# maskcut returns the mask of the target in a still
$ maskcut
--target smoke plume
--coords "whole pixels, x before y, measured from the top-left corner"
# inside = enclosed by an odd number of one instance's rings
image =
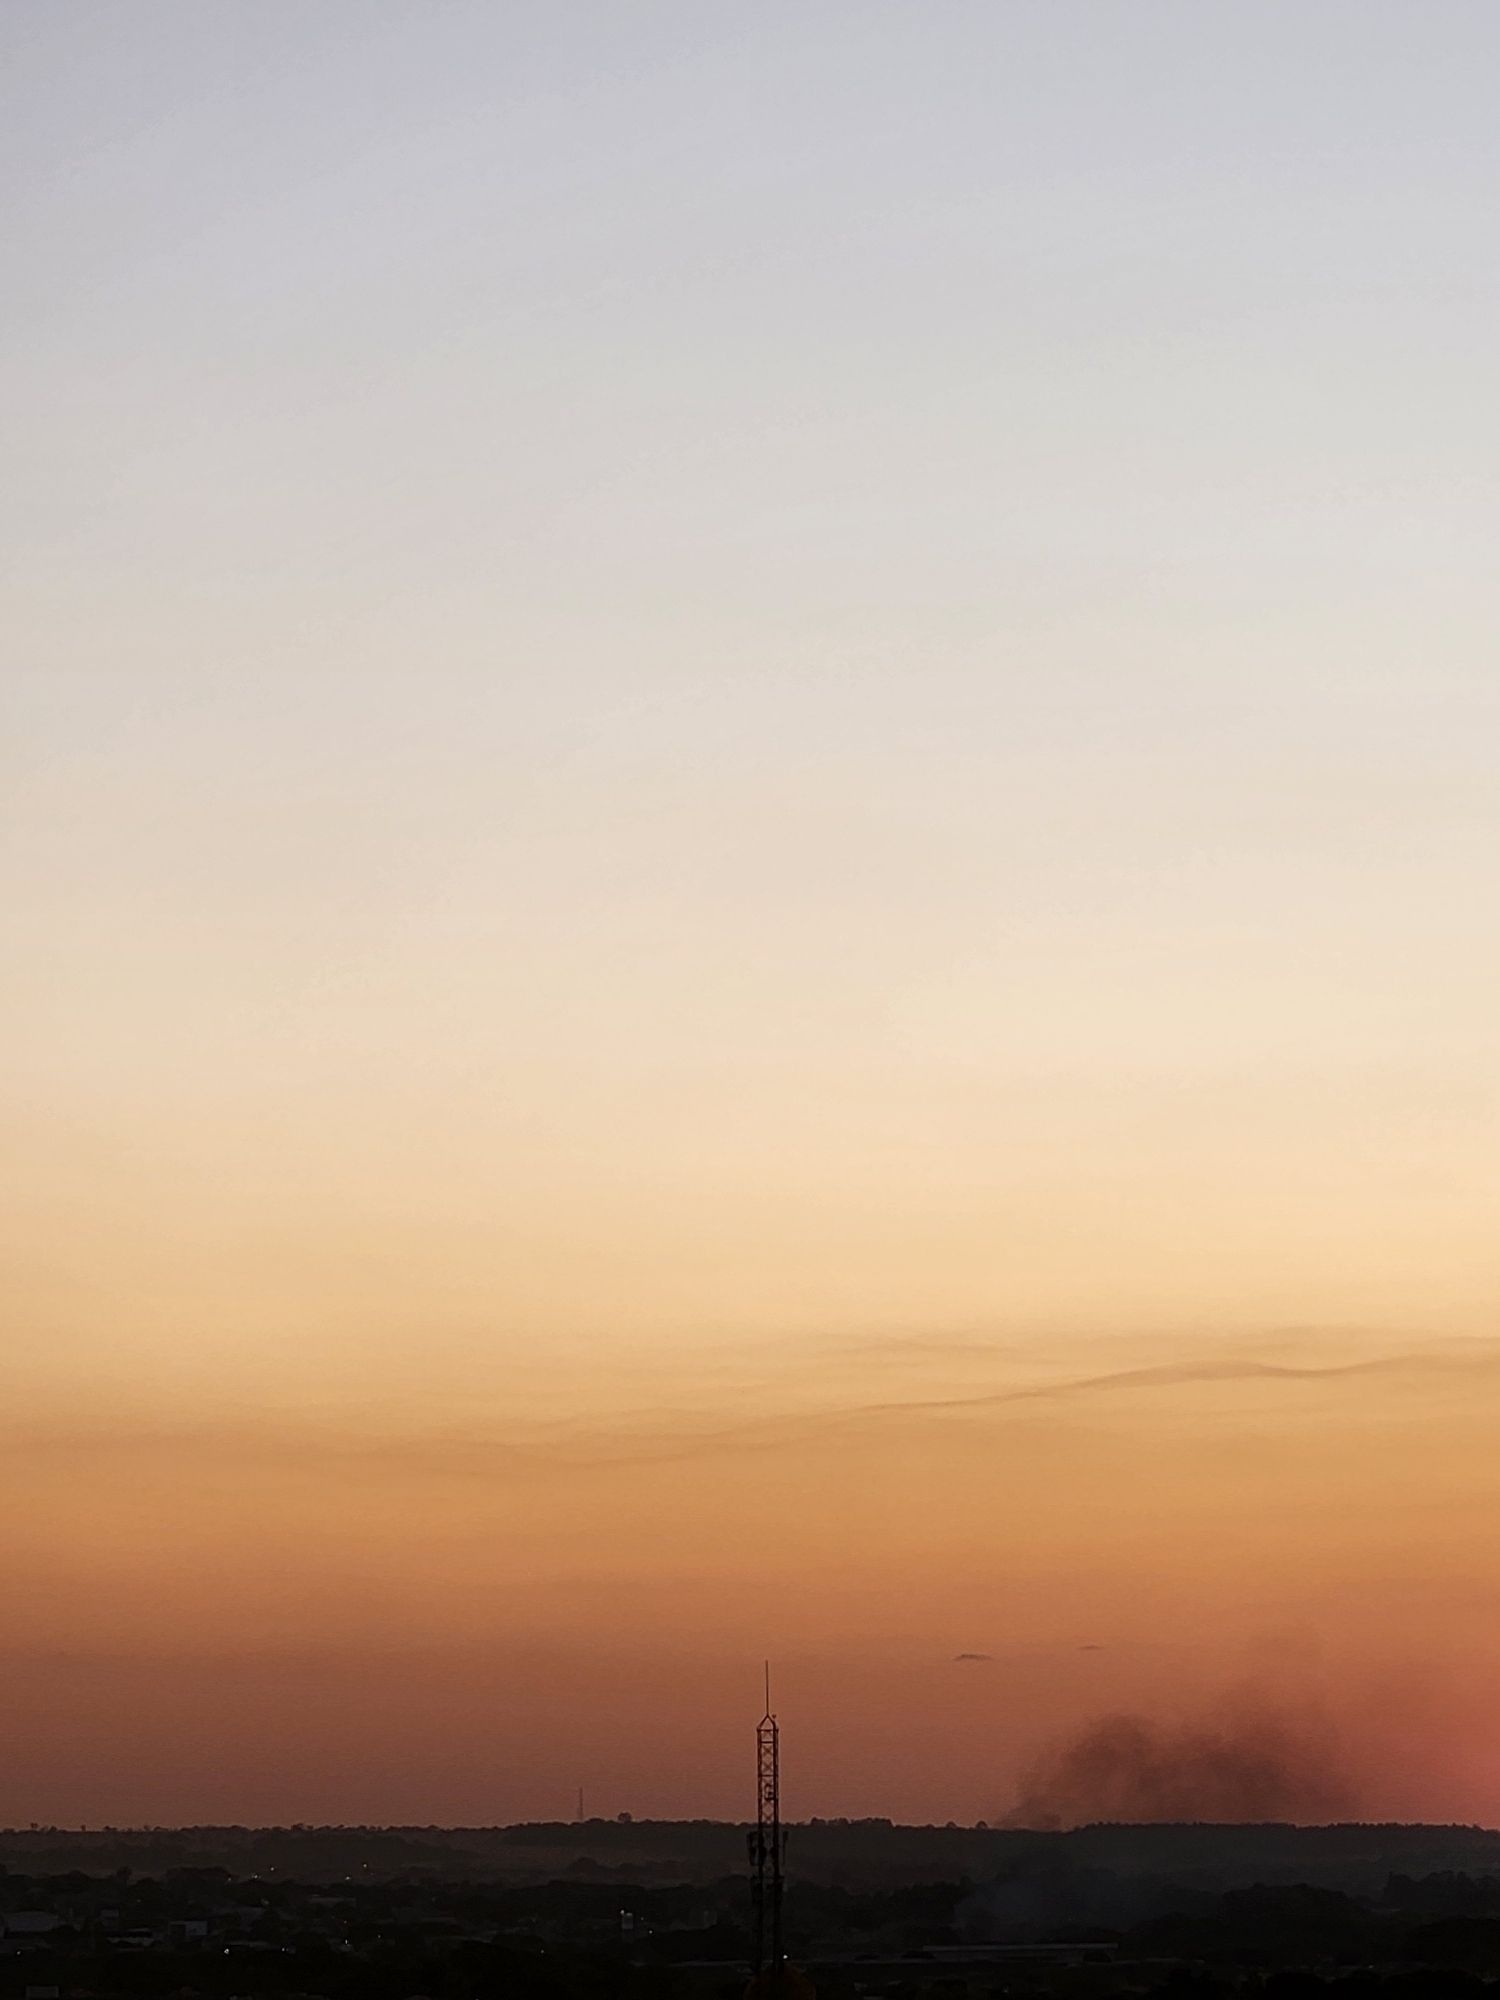
[[[1162,1725],[1136,1715],[1116,1714],[1090,1722],[1079,1735],[1045,1753],[1023,1777],[1008,1825],[1031,1828],[1058,1828],[1097,1822],[1311,1823],[1338,1817],[1350,1808],[1351,1789],[1332,1730],[1312,1721],[1253,1708],[1195,1726]]]

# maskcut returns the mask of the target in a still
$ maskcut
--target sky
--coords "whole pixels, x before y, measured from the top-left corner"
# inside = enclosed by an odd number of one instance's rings
[[[1500,970],[1494,552],[1500,534],[1494,9],[1481,1],[725,0],[207,0],[0,6],[6,675],[0,696],[5,1316],[0,1322],[0,1682],[12,1727],[0,1822],[484,1821],[569,1815],[580,1781],[601,1811],[744,1814],[763,1656],[775,1659],[791,1811],[961,1820],[1002,1815],[1044,1747],[1117,1712],[1185,1728],[1250,1704],[1335,1744],[1352,1811],[1500,1821],[1500,1470],[1495,1457]]]

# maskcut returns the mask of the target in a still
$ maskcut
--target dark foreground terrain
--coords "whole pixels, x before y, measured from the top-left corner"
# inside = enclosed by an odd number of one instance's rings
[[[229,1829],[0,1832],[0,2000],[84,2000],[84,1996],[324,1996],[326,2000],[486,2000],[512,1995],[739,2000],[749,1949],[743,1827],[618,1822],[488,1829]],[[787,1913],[789,1950],[827,2000],[991,2000],[1161,1994],[1172,2000],[1438,2000],[1500,2000],[1500,1836],[1480,1829],[1416,1827],[1091,1827],[1064,1834],[865,1823],[815,1822],[793,1829]]]

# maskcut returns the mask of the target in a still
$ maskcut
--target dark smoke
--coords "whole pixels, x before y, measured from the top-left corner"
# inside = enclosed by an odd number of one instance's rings
[[[1351,1805],[1351,1789],[1332,1730],[1308,1721],[1250,1709],[1200,1726],[1167,1726],[1133,1715],[1114,1715],[1091,1722],[1080,1735],[1046,1753],[1024,1776],[1008,1825],[1037,1829],[1067,1827],[1097,1822],[1314,1823],[1340,1817]]]

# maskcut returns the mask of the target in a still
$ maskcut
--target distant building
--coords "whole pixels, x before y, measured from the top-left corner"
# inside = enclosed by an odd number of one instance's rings
[[[40,1911],[12,1911],[0,1915],[0,1934],[19,1937],[43,1935],[63,1927],[63,1919],[52,1912]]]

